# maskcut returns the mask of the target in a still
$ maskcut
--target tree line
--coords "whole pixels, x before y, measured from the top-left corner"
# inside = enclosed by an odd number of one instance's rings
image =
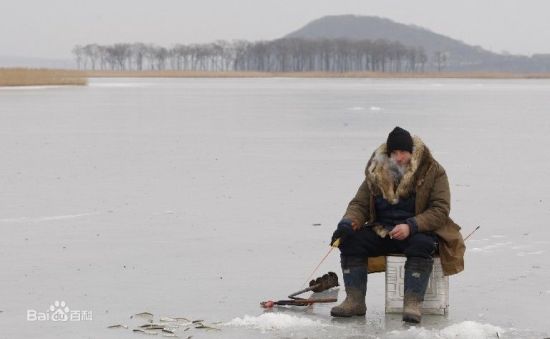
[[[310,40],[295,38],[284,38],[279,40],[251,42],[239,40],[233,41],[219,41],[201,44],[177,44],[169,48],[152,44],[138,43],[118,43],[111,45],[88,44],[75,46],[72,50],[78,69],[87,70],[141,71],[149,70],[160,71],[166,70],[189,71],[248,71],[271,72],[303,72],[316,71],[339,72],[367,71],[390,72],[422,72],[427,67],[429,60],[422,47],[409,47],[397,42],[392,42],[385,40],[362,40],[330,39]],[[432,59],[432,68],[443,69],[440,55],[437,59]]]

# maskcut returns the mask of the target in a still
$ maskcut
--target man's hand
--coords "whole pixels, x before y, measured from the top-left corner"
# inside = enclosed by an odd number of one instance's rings
[[[408,224],[398,224],[389,232],[390,238],[400,240],[405,240],[410,234],[410,229]]]
[[[354,228],[355,223],[348,219],[342,219],[339,223],[336,230],[335,231],[332,236],[330,244],[332,245],[339,237],[343,240],[356,229]]]

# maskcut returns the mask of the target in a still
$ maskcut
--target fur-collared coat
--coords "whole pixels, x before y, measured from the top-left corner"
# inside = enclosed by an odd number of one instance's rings
[[[461,272],[464,268],[464,259],[465,245],[458,225],[454,223],[449,216],[450,208],[450,192],[448,180],[445,170],[432,156],[430,152],[421,139],[415,136],[413,140],[413,150],[411,162],[396,188],[390,172],[386,144],[382,144],[373,154],[367,164],[365,172],[366,177],[353,200],[350,202],[344,217],[350,219],[359,225],[375,222],[376,217],[374,203],[374,196],[381,195],[389,202],[394,204],[398,202],[399,198],[405,198],[416,191],[415,204],[415,217],[419,232],[433,231],[439,238],[439,253],[444,274],[449,275]],[[372,266],[381,267],[383,271],[382,258],[369,258],[369,272]]]

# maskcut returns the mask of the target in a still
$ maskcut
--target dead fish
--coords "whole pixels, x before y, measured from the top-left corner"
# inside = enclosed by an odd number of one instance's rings
[[[164,325],[156,324],[152,324],[152,323],[150,324],[146,324],[139,326],[140,328],[145,329],[155,330],[160,329],[164,329]]]
[[[132,316],[131,317],[131,318],[135,317],[139,317],[152,318],[153,316],[153,314],[149,312],[140,312],[142,313],[138,313]]]
[[[165,328],[164,329],[163,327],[162,332],[166,333],[170,333],[172,334],[176,333],[172,330]]]
[[[189,327],[187,327],[183,330],[186,331],[187,331],[191,328]]]
[[[203,324],[200,324],[194,327],[197,329],[201,329],[212,330],[220,330],[220,329],[209,326],[207,326]]]
[[[204,322],[204,320],[193,320],[192,323],[200,323]]]
[[[141,329],[137,328],[132,330],[134,331],[132,332],[137,332],[150,335],[158,335],[158,333],[153,331],[148,331]]]
[[[110,328],[112,329],[116,328],[123,328],[128,329],[128,326],[127,325],[117,324],[115,325],[111,325],[106,328]]]
[[[183,317],[164,317],[164,319],[173,319],[173,321],[181,323],[179,322],[186,322],[190,323],[192,321],[187,318]]]
[[[148,329],[146,328],[157,330],[157,329],[159,330],[164,328],[164,325],[160,324],[150,323],[148,324],[144,324],[139,327]],[[159,328],[154,328],[157,327]]]
[[[166,317],[161,317],[160,320],[160,322],[177,322],[178,320],[176,318]]]

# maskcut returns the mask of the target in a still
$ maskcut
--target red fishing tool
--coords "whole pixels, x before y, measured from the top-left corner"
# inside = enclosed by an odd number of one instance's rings
[[[271,308],[278,305],[307,306],[316,303],[326,303],[335,302],[338,300],[335,298],[310,298],[306,299],[297,297],[297,295],[310,291],[316,292],[316,293],[324,291],[336,286],[339,286],[337,276],[334,272],[330,272],[316,279],[310,281],[309,287],[303,289],[288,296],[290,300],[282,300],[274,301],[270,300],[259,303],[263,308]]]

